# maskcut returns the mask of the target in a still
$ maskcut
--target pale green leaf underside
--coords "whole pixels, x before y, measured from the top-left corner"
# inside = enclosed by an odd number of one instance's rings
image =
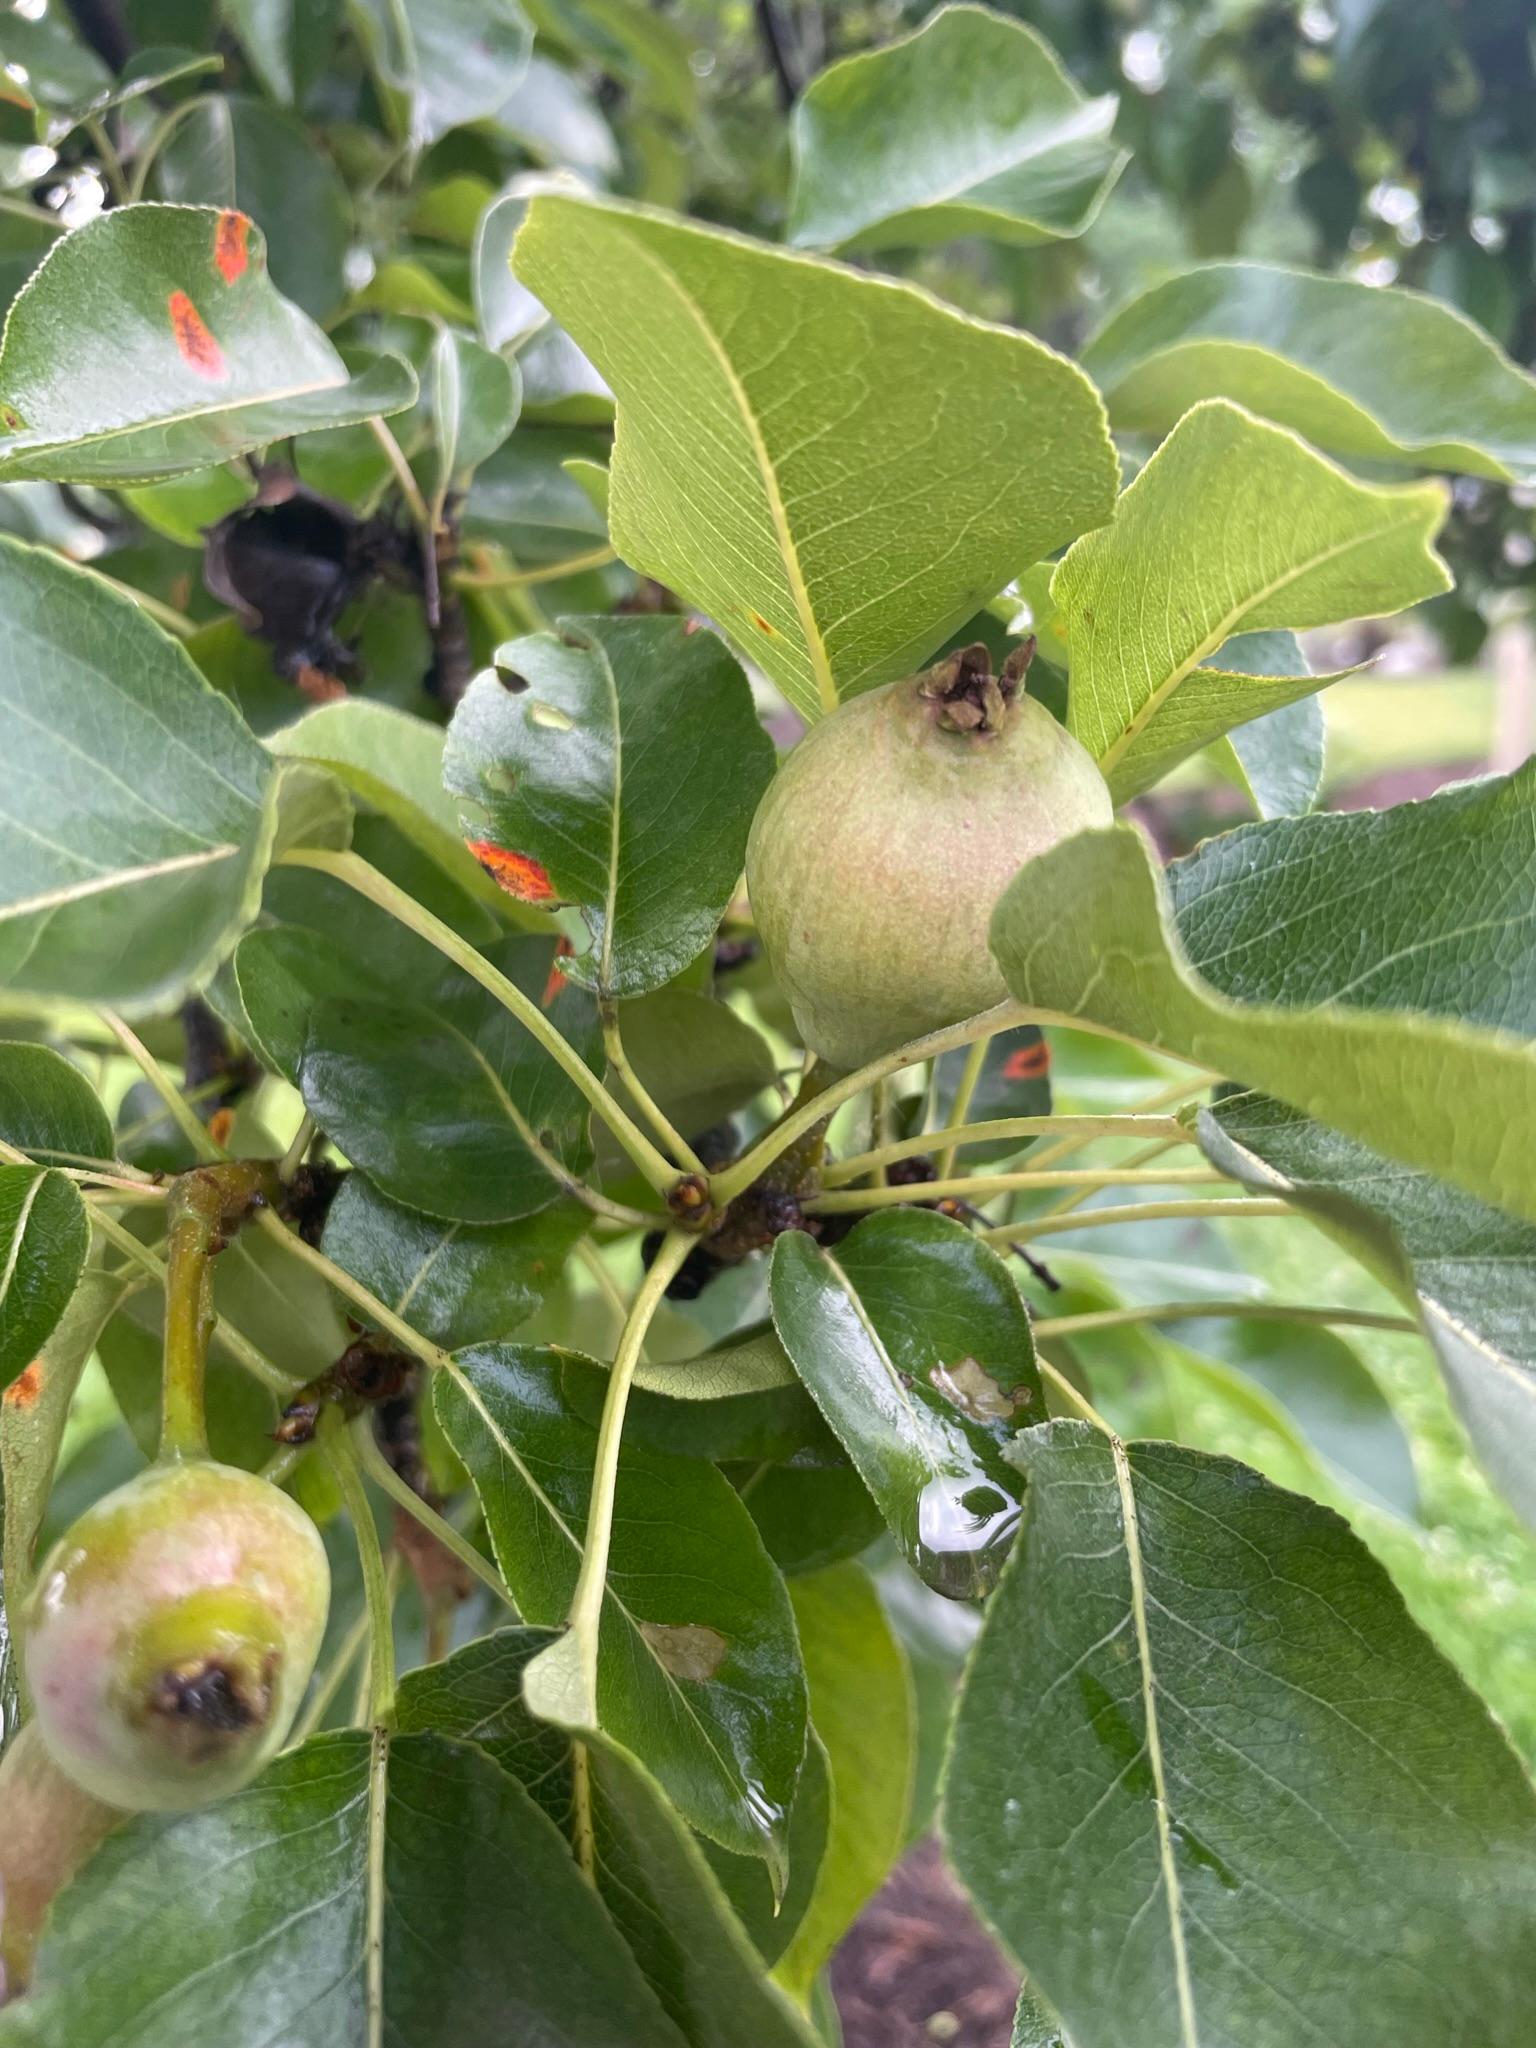
[[[384,356],[355,379],[321,329],[275,290],[267,274],[265,240],[245,216],[212,208],[140,204],[106,212],[57,242],[10,306],[0,354],[0,477],[112,484],[149,482],[209,466],[290,435],[357,422],[409,406],[416,396],[415,376],[401,360]]]
[[[813,719],[841,698],[911,669],[1013,575],[1109,515],[1115,467],[1098,397],[1075,367],[1029,337],[966,318],[911,287],[675,220],[645,209],[546,195],[534,198],[515,250],[517,272],[589,354],[619,398],[609,500],[613,543],[624,559],[700,608]]]
[[[1436,1172],[1484,1200],[1536,1220],[1536,1167],[1526,1146],[1510,1144],[1510,1132],[1528,1129],[1536,1088],[1536,1045],[1500,1031],[1405,1009],[1346,1008],[1319,995],[1303,1010],[1231,999],[1197,974],[1175,929],[1164,886],[1143,840],[1131,826],[1079,835],[1031,863],[1005,892],[994,915],[990,941],[1014,996],[1043,1012],[1094,1022],[1282,1098],[1407,1164]],[[1253,832],[1299,829],[1286,821]],[[1372,914],[1364,900],[1356,906],[1363,922]]]
[[[1536,1525],[1536,1227],[1483,1204],[1429,1175],[1406,1170],[1271,1099],[1247,1094],[1224,1099],[1200,1118],[1201,1142],[1215,1163],[1262,1195],[1280,1194],[1300,1206],[1416,1309],[1482,1463],[1513,1505]]]
[[[1394,612],[1449,587],[1450,580],[1430,541],[1446,509],[1439,485],[1369,486],[1348,476],[1288,432],[1223,401],[1212,401],[1189,413],[1125,492],[1111,525],[1076,542],[1054,574],[1050,594],[1072,654],[1068,724],[1099,761],[1118,801],[1133,796],[1226,731],[1325,687],[1335,677],[1247,675],[1202,665],[1233,635],[1278,629],[1301,629]]]
[[[884,247],[919,244],[975,233],[1026,246],[1081,234],[1089,224],[1128,157],[1110,139],[1119,101],[1112,95],[1090,100],[1079,91],[1049,46],[1027,26],[978,6],[942,7],[920,30],[877,49],[850,56],[822,73],[799,100],[790,123],[796,174],[787,239],[802,247]]]
[[[1227,396],[1343,455],[1449,468],[1506,481],[1536,474],[1536,381],[1455,308],[1406,289],[1387,289],[1256,263],[1225,263],[1202,268],[1158,285],[1118,311],[1086,347],[1082,362],[1107,397],[1115,424],[1130,430],[1165,431],[1200,398]]]

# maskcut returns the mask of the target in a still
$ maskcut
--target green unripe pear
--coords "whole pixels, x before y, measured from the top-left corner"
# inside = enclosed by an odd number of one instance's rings
[[[1008,992],[988,946],[989,918],[1002,891],[1023,864],[1076,832],[1113,821],[1109,789],[1087,750],[1019,686],[1031,647],[993,678],[985,648],[977,645],[924,673],[854,697],[807,734],[784,761],[757,810],[746,856],[747,884],[757,928],[806,1046],[835,1067],[848,1071],[910,1040],[996,1005]]]
[[[329,1609],[329,1569],[315,1525],[292,1500],[255,1475],[203,1459],[157,1465],[91,1507],[58,1542],[41,1569],[27,1612],[23,1657],[37,1725],[56,1763],[95,1798],[128,1809],[192,1809],[227,1795],[254,1776],[284,1740],[312,1671]]]
[[[0,1762],[0,2005],[19,1994],[27,1984],[37,1942],[52,1902],[102,1840],[124,1817],[123,1813],[96,1800],[57,1767],[42,1740],[35,1722],[28,1722],[13,1739]]]

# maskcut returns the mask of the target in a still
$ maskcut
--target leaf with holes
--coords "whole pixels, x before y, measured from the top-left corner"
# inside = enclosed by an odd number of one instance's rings
[[[415,376],[401,359],[384,355],[354,378],[324,333],[278,293],[267,274],[265,239],[247,215],[230,209],[140,204],[108,211],[57,242],[12,304],[0,344],[0,480],[39,478],[90,484],[144,483],[206,468],[286,436],[345,425],[404,410],[416,398]]]
[[[0,719],[8,771],[0,790],[0,985],[29,996],[109,1003],[134,1014],[164,1007],[207,980],[255,910],[274,825],[271,762],[228,702],[210,688],[181,649],[130,598],[53,554],[0,539]]]
[[[1215,396],[1230,398],[1344,456],[1455,470],[1505,481],[1536,477],[1536,381],[1455,307],[1417,292],[1319,276],[1267,263],[1216,263],[1164,281],[1120,308],[1086,346],[1083,364],[1106,395],[1116,424],[1132,431],[1166,431],[1196,401]]]
[[[642,995],[673,979],[710,942],[740,877],[751,819],[774,768],[774,748],[758,722],[745,676],[718,639],[677,618],[588,618],[563,621],[561,631],[508,642],[497,651],[496,669],[477,678],[454,717],[444,758],[445,782],[485,812],[486,863],[516,896],[578,906],[591,934],[590,947],[565,963],[565,972],[604,999]]]
[[[620,402],[610,490],[611,536],[622,558],[698,607],[812,719],[847,695],[911,670],[1017,572],[1109,516],[1115,466],[1096,393],[1072,365],[1029,337],[964,317],[913,288],[634,208],[546,194],[533,200],[514,252],[517,275],[548,305],[601,370]]]
[[[1430,542],[1447,509],[1440,485],[1368,486],[1349,477],[1294,437],[1225,402],[1211,402],[1189,413],[1120,499],[1112,525],[1077,542],[1053,574],[1050,595],[1071,650],[1070,728],[1097,758],[1118,801],[1132,797],[1230,729],[1327,686],[1334,676],[1249,674],[1204,665],[1231,636],[1273,629],[1300,629],[1396,612],[1451,586]]]
[[[898,248],[976,235],[1027,246],[1082,234],[1129,157],[1110,137],[1119,103],[1113,94],[1090,100],[1079,91],[1050,47],[1025,24],[973,5],[941,7],[918,31],[823,70],[799,99],[790,128],[796,170],[787,238],[801,246],[832,248]]]
[[[1408,1617],[1385,1575],[1339,1517],[1232,1462],[1165,1443],[1125,1446],[1078,1422],[1057,1422],[1024,1434],[1015,1454],[1027,1482],[1021,1534],[971,1660],[952,1741],[943,1820],[951,1856],[984,1913],[1061,2016],[1076,2048],[1295,2048],[1299,2040],[1347,2041],[1351,2048],[1455,2048],[1472,2038],[1513,2048],[1526,2026],[1528,1929],[1536,1901],[1536,1795],[1488,1712]]]
[[[867,1218],[833,1249],[821,1250],[804,1232],[786,1232],[775,1244],[772,1272],[773,1315],[780,1339],[879,1506],[910,1565],[930,1586],[952,1598],[978,1598],[995,1583],[1018,1522],[1018,1486],[1001,1452],[1013,1430],[1045,1413],[1027,1313],[1002,1259],[951,1219],[918,1210],[889,1210]]]
[[[600,1629],[597,1726],[643,1761],[685,1819],[723,1846],[783,1866],[785,1825],[805,1747],[806,1691],[787,1596],[732,1489],[712,1468],[626,1444],[619,1464],[613,1549]],[[560,1393],[560,1354],[550,1351],[485,1345],[460,1354],[456,1373],[437,1377],[435,1400],[444,1430],[474,1479],[501,1570],[525,1618],[544,1627],[563,1623],[577,1578],[592,1481],[597,1433],[568,1409]],[[570,1725],[559,1707],[530,1684],[524,1692],[539,1717]]]

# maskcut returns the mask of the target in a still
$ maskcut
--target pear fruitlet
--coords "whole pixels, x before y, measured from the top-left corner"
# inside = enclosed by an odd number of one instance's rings
[[[998,897],[1024,863],[1081,830],[1109,825],[1114,813],[1108,788],[1087,750],[1020,687],[1033,645],[1025,642],[994,679],[985,647],[970,647],[928,671],[853,698],[808,733],[786,758],[757,811],[746,856],[747,883],[756,925],[805,1045],[836,1068],[849,1071],[917,1037],[1002,1002],[1007,990],[988,947],[989,922]]]
[[[155,1466],[91,1507],[56,1544],[40,1572],[28,1609],[23,1659],[39,1731],[60,1768],[94,1797],[128,1809],[190,1809],[225,1796],[251,1779],[282,1743],[311,1674],[329,1610],[329,1567],[317,1528],[294,1502],[256,1475],[202,1459]]]
[[[34,1721],[15,1735],[0,1763],[0,2006],[26,1988],[37,1942],[51,1903],[107,1834],[125,1817],[122,1812],[95,1799],[58,1768],[44,1744]]]

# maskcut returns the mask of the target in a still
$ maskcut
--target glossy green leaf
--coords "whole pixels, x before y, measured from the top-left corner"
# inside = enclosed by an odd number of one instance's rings
[[[278,293],[267,275],[265,238],[243,215],[204,207],[141,205],[108,211],[57,242],[9,309],[0,354],[0,478],[46,478],[78,483],[139,483],[200,469],[284,437],[400,411],[415,399],[415,376],[397,357],[382,357],[355,379],[321,330]]]
[[[908,1663],[868,1574],[854,1563],[795,1580],[791,1592],[808,1681],[813,1723],[828,1753],[833,1783],[832,1825],[809,1909],[775,1971],[776,1980],[804,2005],[819,1972],[867,1899],[877,1890],[903,1851],[912,1789],[914,1702]]]
[[[302,103],[328,60],[345,11],[345,0],[221,0],[221,12],[232,33],[238,38],[267,91],[284,106]]]
[[[690,61],[695,51],[694,38],[685,27],[643,0],[527,0],[528,10],[541,35],[581,56],[591,58],[628,84],[639,102],[686,125],[697,120],[698,85]]]
[[[703,1836],[699,1844],[731,1906],[765,1965],[771,1967],[787,1949],[810,1907],[830,1833],[833,1795],[827,1751],[812,1726],[786,1829],[787,1880],[777,1892],[767,1867],[757,1859],[731,1853]]]
[[[272,735],[268,745],[276,755],[318,763],[340,778],[355,794],[384,815],[472,898],[501,908],[507,900],[466,849],[459,823],[459,806],[442,788],[444,732],[424,719],[359,697],[319,706]]]
[[[496,669],[476,679],[455,715],[444,756],[445,783],[484,809],[491,843],[537,868],[529,888],[582,910],[592,945],[566,963],[565,972],[604,998],[641,995],[674,978],[712,938],[740,876],[752,814],[774,770],[774,748],[758,722],[745,676],[718,640],[677,617],[564,620],[561,631],[506,643],[497,652]]]
[[[955,1598],[977,1598],[994,1584],[1018,1523],[1018,1485],[1001,1449],[1016,1427],[1045,1413],[1027,1314],[1003,1261],[960,1224],[929,1211],[892,1209],[862,1221],[835,1249],[822,1250],[803,1232],[786,1232],[775,1244],[772,1271],[773,1316],[782,1343],[871,1492],[913,1569],[934,1589]]]
[[[622,558],[701,609],[813,719],[854,691],[909,670],[1017,572],[1109,515],[1114,466],[1096,395],[1075,368],[1029,337],[963,317],[915,289],[637,209],[544,194],[533,201],[516,247],[516,271],[590,355],[620,400],[610,499],[613,542]]]
[[[89,1245],[90,1229],[83,1201],[76,1186],[58,1173],[32,1165],[0,1162],[0,1386],[6,1386],[26,1369],[63,1314],[81,1274]]]
[[[477,467],[507,439],[516,423],[521,399],[521,379],[516,365],[471,338],[444,326],[435,337],[423,394],[430,401],[434,423],[435,457],[434,502],[442,504],[450,490],[463,488]]]
[[[24,283],[64,232],[61,224],[0,200],[0,313],[4,312]]]
[[[1021,1990],[1014,2018],[1010,2048],[1073,2048],[1056,2017],[1030,1984],[1026,1983]]]
[[[370,46],[375,65],[384,83],[406,103],[411,141],[419,147],[432,143],[456,127],[493,116],[522,79],[530,54],[534,31],[517,0],[359,0],[354,12]]]
[[[573,1201],[560,1201],[535,1216],[496,1226],[438,1222],[390,1200],[360,1174],[353,1174],[339,1191],[327,1215],[321,1249],[330,1258],[434,1342],[446,1348],[504,1339],[530,1317],[559,1277],[572,1248],[587,1226],[588,1212]]]
[[[113,1159],[115,1144],[111,1120],[80,1068],[48,1046],[21,1041],[0,1041],[0,1140],[47,1165],[72,1166]]]
[[[520,179],[486,208],[477,226],[472,256],[472,280],[477,321],[482,339],[491,348],[505,351],[521,345],[550,319],[546,309],[511,271],[512,247],[527,211],[530,195]]]
[[[1123,1446],[1078,1422],[1057,1422],[1022,1436],[1016,1453],[1028,1485],[1014,1561],[989,1605],[959,1710],[947,1780],[945,1829],[952,1858],[983,1911],[1061,2015],[1079,2048],[1294,2048],[1298,2038],[1347,2041],[1351,2048],[1451,2048],[1470,2039],[1515,2048],[1527,2029],[1526,1938],[1536,1893],[1536,1795],[1487,1711],[1409,1619],[1388,1579],[1338,1516],[1236,1464],[1165,1443]]]
[[[652,1098],[688,1138],[700,1136],[774,1084],[778,1067],[772,1046],[737,1010],[698,989],[671,985],[620,1005],[619,1018],[625,1054]],[[614,1074],[608,1084],[621,1099],[628,1100],[627,1091]],[[599,1134],[599,1156],[607,1164],[607,1147]]]
[[[498,111],[497,124],[543,164],[576,172],[597,185],[607,185],[621,169],[620,151],[613,132],[597,100],[575,73],[534,53],[521,81]]]
[[[156,195],[171,203],[238,208],[252,218],[267,242],[272,281],[277,290],[319,321],[333,312],[344,295],[344,260],[352,231],[351,204],[345,185],[330,161],[315,148],[299,121],[253,97],[220,94],[207,96],[181,118],[155,162]]]
[[[1422,931],[1422,896],[1394,857],[1404,848],[1399,812],[1276,821],[1224,836],[1162,881],[1140,836],[1128,825],[1078,836],[1035,861],[1006,890],[994,914],[991,941],[1011,990],[1026,1003],[1064,1018],[1081,1017],[1278,1095],[1408,1165],[1434,1171],[1481,1198],[1536,1220],[1536,1177],[1530,1157],[1505,1141],[1529,1116],[1536,1047],[1511,1033],[1530,1024],[1511,1010],[1488,1024],[1529,978],[1529,963],[1500,939],[1525,903],[1507,865],[1509,842],[1493,830],[1484,849],[1466,846],[1463,805],[1480,797],[1462,791],[1407,811],[1421,848],[1463,849],[1457,884]],[[1350,902],[1349,954],[1338,948],[1336,921],[1304,912],[1304,900]],[[1521,789],[1507,785],[1484,805],[1509,812],[1518,839]],[[1275,921],[1289,889],[1292,915]],[[1405,928],[1415,935],[1406,951],[1397,936]]]
[[[280,921],[249,934],[235,956],[236,982],[258,1041],[274,1065],[298,1086],[319,1125],[389,1195],[429,1214],[480,1224],[504,1223],[548,1207],[591,1160],[586,1100],[520,1023],[482,988],[430,946],[329,878],[284,873],[268,891],[268,913]],[[497,963],[542,985],[553,950],[545,941],[503,941]],[[562,997],[554,1019],[579,1032],[588,1022]]]
[[[592,431],[558,427],[533,427],[525,424],[477,473],[465,504],[464,529],[467,536],[504,546],[522,563],[548,566],[591,551],[607,539],[606,521],[582,486],[567,473],[564,464],[572,458],[601,459],[607,452],[606,438]]]
[[[670,1453],[724,1463],[786,1459],[812,1447],[824,1455],[833,1445],[820,1415],[769,1324],[759,1324],[737,1332],[709,1351],[684,1359],[641,1362],[636,1371],[626,1417],[627,1439]],[[562,1373],[562,1390],[573,1408],[596,1425],[608,1379],[605,1370],[573,1357]]]
[[[762,1965],[721,1892],[703,1854],[653,1779],[630,1753],[601,1739],[587,1747],[595,1886],[649,1983],[690,2048],[736,2048],[745,2039],[762,2048],[810,2048],[813,2039],[763,1977]],[[532,1719],[521,1701],[521,1676],[529,1660],[552,1639],[547,1629],[505,1629],[468,1646],[444,1663],[408,1676],[399,1701],[401,1729],[428,1728],[474,1741],[520,1782],[568,1834],[572,1828],[570,1742],[562,1733]]]
[[[1200,1118],[1201,1140],[1214,1162],[1261,1193],[1282,1193],[1360,1258],[1418,1314],[1479,1456],[1501,1489],[1526,1518],[1536,1524],[1536,1230],[1425,1173],[1411,1173],[1279,1103],[1250,1094],[1224,1098]]]
[[[805,1746],[805,1684],[787,1597],[732,1489],[713,1469],[626,1444],[619,1464],[616,1523],[600,1635],[598,1726],[642,1760],[689,1823],[736,1852],[782,1862],[784,1826]],[[596,1448],[596,1432],[569,1410],[560,1396],[558,1353],[486,1345],[459,1355],[459,1372],[436,1383],[436,1407],[450,1441],[473,1477],[501,1569],[526,1619],[548,1627],[564,1623],[579,1566]],[[553,1702],[530,1689],[529,1702],[543,1718],[562,1719]]]
[[[55,1913],[39,1955],[33,1992],[0,2015],[4,2048],[102,2048],[135,2035],[167,2044],[205,2038],[211,2026],[252,2045],[263,2032],[293,2048],[332,2048],[381,2041],[536,2039],[550,2048],[679,2048],[681,2043],[555,1829],[518,1783],[471,1746],[427,1734],[381,1737],[347,1731],[321,1736],[280,1758],[252,1788],[193,1815],[142,1815],[109,1839]]]
[[[1097,758],[1118,801],[1129,798],[1236,725],[1326,687],[1332,676],[1247,674],[1202,665],[1234,635],[1281,628],[1299,629],[1395,612],[1449,587],[1450,579],[1430,543],[1447,507],[1440,485],[1368,486],[1346,475],[1293,436],[1225,402],[1211,402],[1189,413],[1121,497],[1112,525],[1077,542],[1052,576],[1051,597],[1071,649],[1070,728]]]
[[[1117,427],[1164,432],[1197,400],[1217,396],[1233,399],[1345,456],[1410,462],[1504,480],[1536,475],[1536,380],[1454,307],[1411,290],[1373,286],[1259,263],[1224,263],[1193,270],[1155,286],[1118,310],[1084,349],[1083,364],[1106,395]]]
[[[0,794],[0,984],[32,995],[106,1002],[133,1013],[161,1009],[207,979],[254,910],[273,828],[271,763],[231,706],[207,685],[184,652],[129,598],[53,554],[0,539],[0,739],[9,771]]]
[[[978,6],[950,4],[910,35],[843,59],[818,75],[797,103],[790,130],[796,170],[787,239],[803,247],[862,248],[905,246],[976,235],[1027,246],[1079,234],[1088,227],[1127,158],[1110,137],[1119,103],[1113,94],[1090,100],[1079,91],[1048,44],[1024,23]]]
[[[1312,809],[1321,788],[1325,754],[1325,725],[1322,705],[1316,695],[1299,698],[1230,731],[1211,745],[1209,757],[1220,772],[1246,795],[1260,818],[1301,815]],[[1294,634],[1278,632],[1237,635],[1208,659],[1204,666],[1246,674],[1298,677],[1307,673],[1310,666]]]
[[[819,1571],[863,1553],[883,1533],[884,1517],[857,1470],[841,1457],[831,1461],[815,1446],[780,1463],[735,1465],[731,1470],[769,1556],[788,1578]]]

